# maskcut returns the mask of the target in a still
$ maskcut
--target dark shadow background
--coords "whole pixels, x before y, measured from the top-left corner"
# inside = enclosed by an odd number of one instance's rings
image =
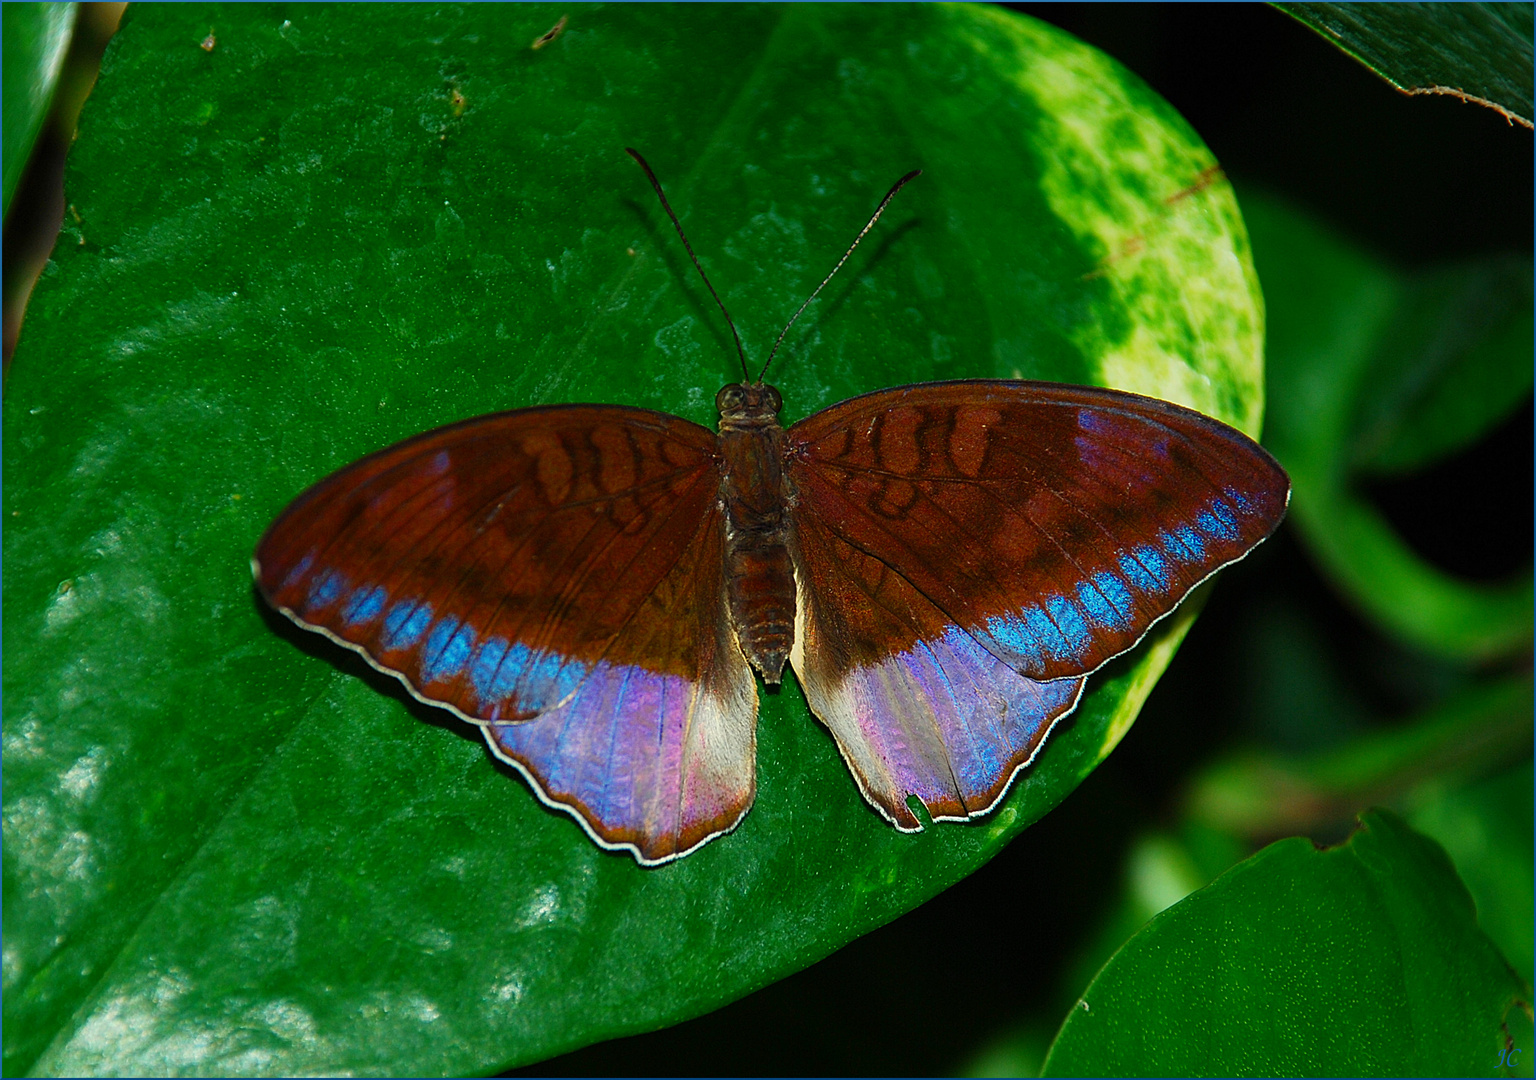
[[[988,1040],[1031,1021],[1052,1032],[1062,1016],[1066,968],[1103,922],[1121,890],[1126,852],[1146,830],[1174,825],[1179,796],[1195,771],[1234,746],[1257,743],[1282,748],[1305,735],[1305,701],[1277,716],[1254,691],[1278,626],[1301,627],[1341,680],[1330,715],[1354,716],[1358,725],[1390,723],[1422,702],[1429,689],[1410,675],[1418,661],[1376,634],[1339,601],[1286,529],[1253,556],[1225,573],[1185,644],[1122,745],[1071,797],[980,871],[930,902],[812,967],[716,1012],[663,1031],[593,1046],[509,1075],[926,1075],[961,1071]],[[1288,16],[1258,4],[1008,4],[1070,32],[1120,60],[1172,103],[1210,146],[1240,190],[1262,188],[1287,197],[1351,240],[1405,269],[1500,251],[1528,255],[1532,249],[1532,136],[1489,110],[1441,97],[1408,98]],[[1417,475],[1373,486],[1370,493],[1418,551],[1448,570],[1473,578],[1500,578],[1528,564],[1532,550],[1532,415],[1529,401],[1478,446]],[[58,188],[69,138],[47,128],[5,228],[7,307],[31,288],[27,262],[48,250],[64,207]],[[108,37],[121,5],[84,5],[83,18],[106,19]],[[81,43],[85,63],[99,59],[105,35]],[[7,317],[6,360],[16,322]]]

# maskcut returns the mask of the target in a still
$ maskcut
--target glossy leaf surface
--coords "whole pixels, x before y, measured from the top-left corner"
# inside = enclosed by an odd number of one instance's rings
[[[1476,923],[1474,904],[1442,848],[1387,811],[1371,811],[1347,844],[1319,851],[1303,837],[1279,841],[1155,918],[1114,956],[1084,993],[1064,1024],[1042,1071],[1047,1075],[1499,1075],[1499,1051],[1507,1045],[1530,1047],[1529,990]],[[1529,1056],[1518,1070],[1529,1076]]]
[[[75,21],[77,4],[24,2],[5,5],[0,24],[3,48],[3,136],[0,140],[0,158],[3,162],[3,207],[7,213],[51,103]]]
[[[650,872],[595,848],[440,712],[416,707],[392,683],[268,615],[251,590],[247,558],[264,526],[304,486],[365,453],[439,424],[503,408],[582,400],[647,406],[711,424],[714,392],[735,370],[729,340],[622,145],[644,148],[757,357],[897,175],[928,170],[792,334],[775,365],[787,423],[857,393],[923,379],[1022,376],[1112,385],[1183,402],[1254,433],[1261,409],[1260,306],[1237,207],[1206,149],[1167,105],[1106,57],[1018,15],[969,8],[513,7],[131,7],[83,116],[67,185],[77,211],[35,296],[5,400],[6,1071],[453,1073],[491,1070],[704,1012],[822,957],[964,876],[1068,793],[1121,738],[1189,620],[1186,612],[1092,681],[1084,704],[998,810],[978,824],[900,836],[866,807],[794,684],[761,698],[758,803],[739,831],[675,865]],[[568,13],[564,32],[536,51],[528,46]]]

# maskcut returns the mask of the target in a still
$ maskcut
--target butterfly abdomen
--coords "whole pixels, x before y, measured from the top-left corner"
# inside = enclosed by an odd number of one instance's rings
[[[772,387],[751,384],[727,387],[720,393],[720,443],[724,465],[719,498],[724,518],[725,576],[731,621],[744,655],[771,685],[779,682],[793,642],[795,615],[795,582],[790,552],[792,540],[791,488],[784,470],[784,432],[777,419],[779,397]]]
[[[794,610],[794,577],[787,546],[778,545],[758,549],[728,548],[726,568],[730,606],[735,629],[744,654],[770,684],[778,684],[793,643]]]

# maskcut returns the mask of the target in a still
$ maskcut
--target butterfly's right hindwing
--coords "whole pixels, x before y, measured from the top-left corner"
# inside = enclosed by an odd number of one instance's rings
[[[1271,458],[1247,437],[1185,408],[1113,391],[1038,383],[976,381],[907,386],[842,402],[795,425],[786,433],[789,473],[797,494],[797,577],[801,596],[793,663],[814,712],[832,731],[866,798],[900,829],[920,827],[905,799],[917,795],[935,819],[965,819],[990,810],[1060,718],[1075,706],[1088,673],[1134,644],[1209,574],[1244,555],[1275,528],[1285,508],[1289,481]]]

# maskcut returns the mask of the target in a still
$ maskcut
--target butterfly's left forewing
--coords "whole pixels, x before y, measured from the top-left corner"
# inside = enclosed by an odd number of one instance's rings
[[[990,808],[1059,717],[1074,707],[1085,676],[1135,643],[1207,576],[1246,554],[1276,527],[1287,504],[1289,480],[1269,455],[1242,434],[1188,409],[1116,391],[1030,382],[969,381],[899,387],[843,402],[794,425],[787,433],[788,472],[795,490],[801,623],[792,660],[818,716],[831,728],[868,798],[902,828],[916,825],[903,800],[916,794],[937,818],[973,816]]]
[[[714,433],[672,416],[621,407],[569,406],[495,414],[430,432],[365,458],[305,491],[269,528],[254,557],[258,586],[269,602],[300,624],[344,644],[405,683],[412,694],[481,726],[493,750],[527,774],[543,800],[574,814],[603,846],[630,848],[642,862],[666,862],[736,824],[750,806],[754,790],[755,686],[727,622],[723,598],[718,458]]]

